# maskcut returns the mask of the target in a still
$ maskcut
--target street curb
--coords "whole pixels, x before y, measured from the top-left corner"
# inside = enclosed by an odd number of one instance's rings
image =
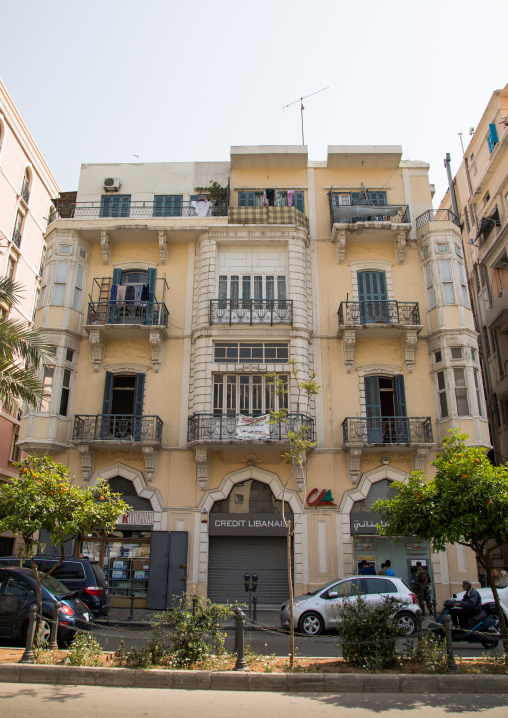
[[[37,665],[18,664],[0,664],[0,682],[63,685],[89,685],[114,687],[244,691],[358,693],[392,693],[508,694],[508,675],[348,674],[310,674],[300,673],[266,674],[250,672],[229,672],[154,670]]]

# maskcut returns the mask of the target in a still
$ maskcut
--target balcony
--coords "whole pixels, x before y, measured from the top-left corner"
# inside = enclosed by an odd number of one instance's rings
[[[189,444],[235,444],[244,445],[249,443],[262,444],[269,444],[273,443],[288,444],[284,425],[280,420],[273,424],[268,423],[266,415],[240,414],[219,414],[197,413],[188,418],[188,435],[187,440]],[[297,423],[306,426],[308,431],[307,435],[308,441],[314,441],[315,433],[314,419],[304,414],[289,413],[288,416],[290,429],[293,430]]]
[[[508,323],[508,291],[500,291],[498,297],[494,303],[490,306],[486,313],[486,323],[488,327],[495,328],[499,328]]]
[[[424,444],[433,444],[433,437],[431,421],[431,417],[377,417],[373,418],[361,417],[347,417],[342,424],[344,444],[369,445],[401,444],[405,445]]]
[[[160,302],[143,302],[132,300],[124,300],[122,301],[109,301],[89,302],[88,306],[87,321],[87,326],[124,325],[138,325],[152,327],[167,327],[169,314],[166,305]]]
[[[292,324],[293,318],[293,300],[262,300],[252,299],[248,300],[234,299],[212,299],[210,303],[210,324],[239,324],[248,325],[267,324],[272,326],[276,324]]]
[[[330,207],[331,225],[338,224],[353,224],[360,223],[385,222],[400,224],[410,224],[410,215],[408,205],[369,205],[365,204],[359,204],[336,206],[332,204]]]
[[[262,206],[248,207],[230,207],[228,211],[228,224],[253,225],[295,225],[303,228],[309,231],[309,218],[294,206],[270,206],[266,207]]]
[[[16,227],[13,231],[12,237],[12,241],[16,247],[20,247],[22,237],[21,233]]]
[[[157,416],[146,416],[101,414],[97,415],[74,415],[73,442],[89,444],[93,443],[102,444],[121,443],[126,442],[130,445],[137,443],[151,445],[160,445],[162,434],[163,421]]]
[[[416,218],[416,229],[418,230],[428,223],[438,221],[446,221],[451,222],[459,227],[460,227],[460,222],[458,217],[449,209],[439,209],[435,210],[428,210]]]
[[[225,217],[229,213],[226,205],[208,207],[206,214],[200,214],[195,202],[187,201],[178,203],[171,207],[162,207],[153,201],[131,201],[120,207],[104,207],[100,201],[61,203],[49,214],[48,225],[58,219],[107,219],[114,218],[118,219],[129,218],[154,218],[203,217]]]

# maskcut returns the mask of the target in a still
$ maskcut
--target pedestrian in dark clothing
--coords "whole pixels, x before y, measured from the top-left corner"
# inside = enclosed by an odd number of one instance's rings
[[[469,580],[463,580],[462,587],[465,592],[461,600],[454,600],[452,608],[450,612],[453,620],[455,624],[462,628],[468,629],[468,619],[481,611],[482,603],[480,593],[474,588]]]
[[[430,588],[431,579],[425,567],[424,568],[419,560],[416,564],[416,571],[414,575],[414,587],[422,613],[422,616],[425,616],[425,605],[430,616],[432,613],[432,608]]]
[[[360,564],[360,575],[376,575],[376,572],[374,568],[369,566],[368,562],[364,559]]]

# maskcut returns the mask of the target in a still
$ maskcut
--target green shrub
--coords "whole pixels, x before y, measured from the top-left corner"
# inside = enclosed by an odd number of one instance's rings
[[[337,610],[338,616],[338,628],[344,660],[371,671],[376,671],[394,666],[397,660],[396,643],[400,633],[393,619],[395,613],[402,605],[400,601],[391,597],[386,597],[382,603],[373,605],[367,602],[360,596],[352,600],[345,600]]]
[[[429,631],[419,636],[418,639],[407,643],[406,648],[408,658],[424,665],[428,673],[440,674],[448,672],[446,644],[443,637],[432,631]]]
[[[101,666],[102,648],[89,631],[78,631],[75,635],[69,647],[68,654],[65,662],[69,665],[76,666]]]

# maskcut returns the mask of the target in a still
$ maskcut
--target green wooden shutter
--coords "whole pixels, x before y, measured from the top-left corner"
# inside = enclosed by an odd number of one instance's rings
[[[122,269],[120,268],[114,268],[113,272],[112,283],[114,285],[120,285],[122,282]]]
[[[103,402],[102,415],[111,415],[112,397],[113,385],[114,377],[114,373],[106,371],[105,386],[104,391]]]
[[[407,443],[409,440],[409,423],[407,419],[407,413],[404,382],[404,375],[394,375],[394,400],[396,419],[395,436],[397,443]]]
[[[133,433],[135,441],[140,441],[142,437],[142,421],[144,397],[145,378],[145,374],[139,372],[136,376],[134,398],[134,404]]]
[[[383,437],[381,412],[379,382],[379,377],[375,376],[373,377],[365,377],[364,383],[365,383],[366,408],[367,418],[367,431],[369,443],[383,443]]]
[[[367,323],[388,322],[388,312],[386,282],[386,278],[384,272],[367,271],[357,273],[358,291],[360,307],[361,324]]]
[[[387,195],[386,191],[369,191],[367,194],[369,202],[373,204],[378,206],[387,204]]]
[[[156,276],[156,268],[148,268],[147,274],[148,294],[148,300],[147,305],[145,309],[145,314],[144,325],[150,325],[154,323],[154,304],[155,298]]]
[[[256,193],[252,192],[240,191],[238,197],[238,207],[244,206],[255,207],[256,205]]]
[[[304,192],[302,191],[295,191],[294,198],[294,206],[303,213],[305,213],[304,198]]]

